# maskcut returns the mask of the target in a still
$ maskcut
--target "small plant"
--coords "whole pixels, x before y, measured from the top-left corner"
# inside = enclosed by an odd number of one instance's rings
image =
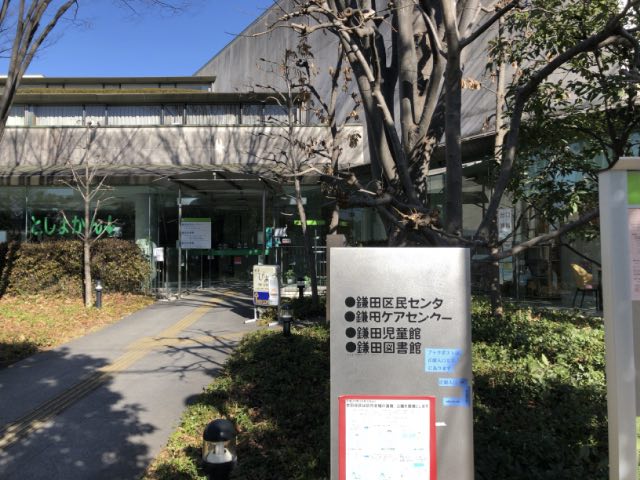
[[[284,275],[285,281],[289,284],[293,283],[294,282],[296,277],[295,272],[292,268],[291,268],[287,270]]]
[[[259,316],[258,325],[264,326],[269,324],[278,320],[277,308],[273,307],[264,307],[259,309]]]

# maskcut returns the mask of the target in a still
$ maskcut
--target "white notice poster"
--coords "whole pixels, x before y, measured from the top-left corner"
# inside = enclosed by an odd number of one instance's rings
[[[340,413],[339,480],[389,480],[393,479],[414,480],[436,480],[435,420],[435,397],[383,396],[348,396],[340,396]]]
[[[155,247],[153,250],[154,257],[156,262],[164,262],[164,248],[162,247]]]
[[[640,208],[628,208],[629,240],[629,252],[631,263],[630,267],[631,271],[631,275],[632,301],[636,301],[640,300]]]
[[[181,247],[184,249],[211,249],[211,222],[210,218],[183,218],[181,224]]]

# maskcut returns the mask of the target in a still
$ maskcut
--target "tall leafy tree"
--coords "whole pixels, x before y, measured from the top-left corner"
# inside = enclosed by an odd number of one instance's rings
[[[514,198],[523,201],[529,212],[542,218],[558,227],[568,219],[597,209],[597,174],[600,169],[611,167],[620,157],[635,154],[640,140],[640,109],[638,103],[638,87],[629,77],[629,70],[637,68],[639,50],[636,25],[637,8],[629,10],[618,36],[610,38],[597,48],[580,53],[569,60],[543,81],[528,100],[520,150],[511,185]],[[546,65],[550,53],[569,49],[575,39],[602,26],[603,21],[619,8],[619,2],[612,0],[585,2],[562,2],[548,0],[535,2],[532,7],[509,16],[503,26],[503,35],[493,45],[492,52],[515,66],[515,79],[510,87],[509,98],[515,100],[519,88],[531,78],[534,72]],[[593,235],[595,229],[587,229],[586,233]]]

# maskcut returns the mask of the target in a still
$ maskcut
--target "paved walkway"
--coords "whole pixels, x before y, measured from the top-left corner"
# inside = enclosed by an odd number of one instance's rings
[[[211,380],[243,334],[257,328],[254,323],[245,324],[243,320],[253,318],[249,293],[230,289],[218,290],[214,293],[199,293],[175,302],[157,303],[115,324],[50,351],[35,355],[0,372],[0,479],[92,479],[136,479],[159,452],[176,426],[183,410]]]

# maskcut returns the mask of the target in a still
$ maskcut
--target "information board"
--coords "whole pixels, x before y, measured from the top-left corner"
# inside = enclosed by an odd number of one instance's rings
[[[211,249],[211,222],[210,218],[183,218],[180,226],[181,230],[181,247],[184,249]]]
[[[279,267],[275,265],[254,265],[253,270],[253,295],[254,305],[259,306],[278,306],[280,297],[279,286]]]
[[[330,255],[331,382],[331,479],[421,478],[428,479],[437,472],[438,478],[468,480],[474,479],[473,458],[470,320],[470,275],[468,250],[457,248],[331,248]],[[373,457],[365,458],[349,440],[366,424],[382,428],[380,422],[390,422],[384,415],[395,416],[402,425],[387,433],[397,441],[401,441],[406,455],[420,455],[415,471],[410,469],[394,449],[389,449],[384,471],[403,471],[405,476],[374,476]],[[425,405],[435,420],[425,423],[436,430],[425,445],[425,433],[415,416],[426,415],[426,411],[409,413],[393,407],[382,413],[383,407],[365,408],[355,415],[356,423],[349,421],[349,408],[358,404],[343,402],[369,396],[387,398],[415,398],[414,405]],[[361,470],[349,477],[350,465],[358,465]],[[370,450],[380,447],[371,440],[366,445]],[[388,401],[386,405],[406,405]],[[429,468],[425,462],[429,451]]]
[[[340,448],[339,457],[340,469],[339,480],[380,480],[400,478],[404,480],[436,480],[436,457],[435,420],[434,397],[416,396],[348,396],[340,396],[339,410]]]

